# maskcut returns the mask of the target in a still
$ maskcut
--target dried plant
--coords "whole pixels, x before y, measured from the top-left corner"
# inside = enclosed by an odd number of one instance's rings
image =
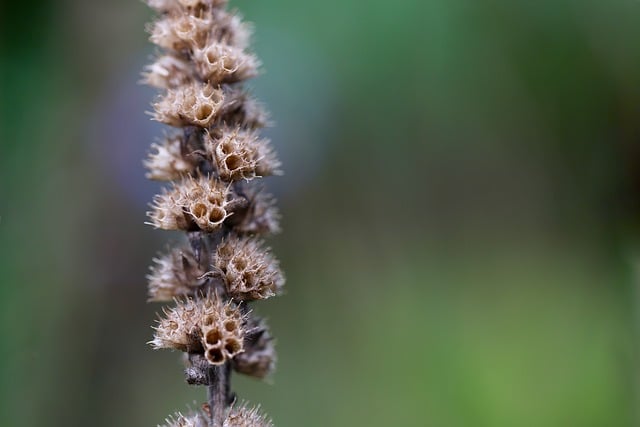
[[[259,136],[259,129],[268,123],[266,111],[241,87],[241,82],[257,75],[260,62],[249,49],[251,29],[236,12],[227,11],[225,0],[146,0],[160,15],[149,28],[150,40],[161,48],[161,52],[143,74],[146,83],[165,91],[153,104],[153,119],[179,129],[153,145],[145,164],[150,179],[170,182],[170,186],[154,198],[149,223],[159,229],[185,231],[189,246],[171,249],[155,258],[148,279],[149,301],[173,301],[173,307],[165,307],[157,323],[151,345],[155,348],[175,349],[184,353],[186,381],[190,384],[207,386],[208,400],[201,409],[184,415],[179,412],[166,419],[166,426],[264,427],[273,424],[256,409],[238,403],[230,388],[231,371],[265,379],[273,370],[275,358],[273,341],[264,320],[256,317],[249,308],[250,302],[271,297],[281,292],[284,282],[278,263],[259,237],[279,230],[278,215],[273,198],[254,183],[257,178],[280,173],[280,164],[268,140]]]

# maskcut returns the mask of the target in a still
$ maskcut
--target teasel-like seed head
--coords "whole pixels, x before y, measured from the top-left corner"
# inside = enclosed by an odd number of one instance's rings
[[[250,188],[243,192],[243,196],[246,197],[246,202],[243,207],[234,211],[234,215],[228,220],[230,226],[234,227],[234,231],[240,234],[258,235],[274,234],[280,232],[280,227],[279,222],[280,218],[280,214],[276,206],[276,199],[270,194],[262,191],[258,188]]]
[[[208,419],[206,415],[200,411],[196,412],[192,412],[187,415],[183,415],[182,413],[177,413],[166,418],[165,424],[157,427],[209,427],[209,423]]]
[[[197,82],[192,82],[186,85],[170,89],[153,104],[155,111],[153,115],[154,119],[169,125],[179,127],[193,125],[203,127],[207,127],[217,120],[220,116],[225,102],[222,89],[213,86],[209,84]]]
[[[230,199],[229,187],[218,181],[205,176],[201,176],[197,178],[188,177],[174,184],[172,189],[166,190],[161,194],[155,197],[152,209],[148,214],[152,225],[158,228],[169,230],[178,230],[193,231],[198,229],[208,232],[212,232],[219,228],[230,215],[234,205],[238,202]]]
[[[199,74],[202,79],[212,82],[221,83],[231,83],[236,82],[254,77],[258,74],[259,60],[252,54],[245,52],[243,49],[221,43],[213,43],[201,48],[196,48],[193,53],[193,57]]]
[[[249,180],[257,176],[266,176],[279,173],[280,164],[272,148],[268,139],[260,138],[255,131],[244,129],[240,127],[233,128],[226,126],[222,127],[205,135],[204,143],[207,156],[211,159],[217,170],[219,177],[226,181]]]
[[[148,179],[167,181],[177,180],[189,173],[193,172],[196,166],[194,159],[184,155],[182,152],[182,144],[183,136],[181,132],[180,134],[167,135],[160,143],[152,143],[150,152],[144,164],[148,171],[146,175]]]
[[[199,267],[198,263],[189,249],[174,248],[165,254],[153,259],[154,263],[148,276],[148,287],[149,301],[170,301],[177,297],[194,295],[207,279],[201,278],[205,272]]]
[[[143,75],[143,82],[151,86],[162,89],[175,88],[186,84],[194,79],[194,71],[192,65],[181,57],[173,54],[158,56],[154,62],[146,66]]]
[[[245,351],[237,355],[233,360],[233,367],[238,372],[249,376],[264,379],[274,371],[277,357],[275,351],[274,340],[270,334],[267,325],[263,320],[250,316],[247,322],[244,345]]]
[[[205,298],[202,302],[200,326],[202,333],[202,344],[204,348],[204,355],[208,362],[213,365],[220,365],[230,360],[235,356],[244,351],[244,336],[245,332],[243,326],[246,320],[238,307],[231,301],[225,303],[216,295]]]
[[[229,295],[233,298],[239,300],[250,300],[265,299],[275,295],[280,292],[284,284],[284,278],[277,261],[268,250],[264,248],[260,240],[252,237],[240,237],[232,235],[218,246],[214,262],[214,266],[222,277]]]
[[[250,408],[246,405],[242,405],[231,409],[223,424],[223,427],[273,427],[272,422],[265,415],[260,412],[259,407]]]
[[[159,318],[158,324],[154,327],[155,331],[153,340],[148,343],[155,349],[174,349],[184,351],[196,351],[203,347],[199,338],[199,326],[201,318],[201,310],[193,299],[189,298],[185,300],[176,300],[176,305],[172,308],[163,308],[164,316]]]

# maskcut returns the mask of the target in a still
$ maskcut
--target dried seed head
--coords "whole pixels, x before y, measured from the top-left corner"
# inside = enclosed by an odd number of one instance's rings
[[[269,125],[269,117],[267,112],[261,104],[247,93],[237,88],[226,88],[225,93],[225,101],[224,110],[221,115],[220,122],[224,123],[230,126],[237,126],[256,129]]]
[[[210,40],[216,40],[222,43],[241,49],[245,49],[249,46],[251,37],[253,31],[251,23],[243,22],[241,14],[234,12],[229,12],[222,9],[216,9],[212,11],[212,17],[214,21],[210,35]]]
[[[274,345],[274,341],[270,334],[266,324],[262,321],[251,316],[247,323],[244,345],[245,351],[237,355],[233,360],[233,366],[236,371],[243,374],[259,378],[264,378],[271,374],[275,368],[276,356]]]
[[[249,408],[246,406],[239,406],[241,407],[232,408],[225,421],[224,422],[223,427],[273,427],[272,422],[265,415],[261,414],[258,407],[253,408]]]
[[[161,97],[153,105],[155,109],[153,116],[155,120],[177,127],[192,125],[206,127],[213,123],[219,116],[224,104],[224,98],[223,91],[208,84],[194,82],[177,88],[169,89],[165,95]]]
[[[225,4],[227,1],[215,0],[177,0],[179,4],[186,8],[205,8],[211,5],[218,5]]]
[[[205,176],[201,176],[197,179],[190,177],[174,184],[172,189],[156,196],[152,206],[153,210],[147,213],[154,227],[169,230],[188,230],[200,229],[204,231],[211,232],[219,228],[229,215],[234,202],[229,200],[229,188],[218,181],[213,180]]]
[[[176,197],[176,190],[170,191],[163,189],[163,193],[155,196],[152,205],[152,211],[147,212],[147,215],[151,220],[150,224],[157,228],[168,230],[189,229],[192,222],[190,220],[183,211],[183,208]]]
[[[190,64],[180,57],[173,55],[164,55],[157,58],[153,63],[146,66],[143,75],[143,82],[155,87],[164,89],[173,88],[184,85],[194,79],[194,73]]]
[[[175,308],[164,309],[164,316],[158,320],[158,324],[155,328],[154,339],[149,343],[156,349],[164,348],[171,349],[175,349],[183,351],[193,351],[202,347],[198,337],[199,331],[200,310],[196,304],[192,299],[187,299],[183,301],[177,300]]]
[[[247,202],[242,209],[234,210],[234,216],[229,219],[229,223],[234,227],[234,231],[239,233],[253,235],[257,234],[261,235],[277,233],[280,229],[279,221],[280,217],[279,211],[276,207],[276,201],[272,195],[256,189],[246,191]]]
[[[220,178],[226,181],[234,181],[242,179],[249,180],[257,176],[265,176],[278,173],[280,164],[268,140],[259,138],[256,132],[239,128],[230,128],[224,125],[223,127],[205,136],[205,149],[208,156],[216,166]]]
[[[178,413],[172,415],[165,420],[165,424],[158,427],[208,427],[209,423],[206,415],[201,412],[194,412],[187,415],[186,416],[178,412]]]
[[[201,49],[195,49],[193,53],[193,58],[196,64],[199,75],[204,80],[217,83],[231,83],[247,79],[256,76],[258,73],[259,61],[254,55],[247,53],[243,49],[220,43],[213,43]]]
[[[174,181],[171,187],[155,197],[149,217],[156,228],[188,231],[193,250],[175,249],[157,258],[148,277],[150,299],[158,302],[176,298],[176,303],[159,318],[151,345],[155,348],[177,349],[188,353],[192,383],[203,384],[211,382],[209,366],[227,363],[239,372],[262,378],[272,371],[275,361],[273,342],[265,325],[258,319],[251,319],[245,307],[238,307],[234,301],[264,299],[279,292],[285,282],[278,263],[261,243],[250,235],[277,231],[279,216],[270,195],[244,187],[249,185],[241,181],[277,173],[280,164],[267,140],[259,138],[255,129],[269,125],[267,114],[259,103],[235,84],[258,74],[259,59],[247,50],[252,30],[237,13],[223,10],[228,0],[145,0],[162,15],[149,28],[151,41],[167,51],[147,67],[143,76],[147,84],[167,90],[154,104],[153,119],[172,126],[184,128],[184,135],[171,136],[156,144],[145,162],[150,179]],[[185,416],[179,413],[167,419],[166,427],[208,427],[212,418],[221,419],[226,415],[223,427],[272,427],[272,423],[256,409],[244,406],[211,408],[205,404],[202,410]],[[210,252],[214,243],[223,238],[213,259]],[[206,273],[207,266],[201,266],[200,259],[211,263],[212,272]],[[213,289],[223,292],[220,297]]]
[[[189,159],[182,154],[182,143],[183,137],[180,133],[166,137],[161,143],[153,143],[148,157],[144,162],[144,166],[150,171],[145,175],[149,179],[167,181],[176,180],[193,171],[195,167],[194,162]]]
[[[240,300],[248,300],[265,299],[280,292],[284,284],[284,278],[276,261],[268,250],[264,248],[257,238],[231,236],[218,246],[214,264],[217,270],[220,271],[226,285],[227,291],[232,298]]]
[[[176,0],[146,0],[147,5],[153,9],[159,12],[164,13],[175,10],[178,6]]]
[[[188,52],[195,47],[205,47],[209,36],[209,32],[214,22],[210,13],[205,13],[199,16],[183,13],[175,14],[168,14],[159,19],[152,24],[149,29],[151,42],[163,48],[179,52]]]
[[[232,301],[224,302],[215,294],[209,294],[196,300],[189,298],[183,301],[177,300],[174,308],[164,310],[164,316],[159,319],[158,324],[155,328],[154,338],[150,343],[155,349],[168,348],[191,352],[197,352],[204,351],[204,356],[210,364],[219,365],[232,358],[244,350],[245,318],[239,309]]]
[[[152,259],[155,263],[151,268],[151,273],[147,276],[148,280],[149,301],[170,301],[176,297],[192,295],[196,293],[197,289],[203,284],[205,280],[201,278],[204,273],[198,264],[192,253],[189,249],[182,249],[174,248],[167,253],[157,258]]]
[[[217,295],[207,297],[201,304],[201,315],[200,326],[202,333],[202,346],[204,347],[205,357],[210,364],[219,365],[231,359],[235,356],[244,351],[243,341],[245,332],[243,326],[245,320],[242,314],[235,304],[230,301],[225,304]]]

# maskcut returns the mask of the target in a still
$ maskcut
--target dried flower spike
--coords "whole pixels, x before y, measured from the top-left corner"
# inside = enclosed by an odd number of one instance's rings
[[[272,372],[276,358],[273,339],[265,323],[251,313],[249,303],[279,294],[284,284],[284,277],[275,258],[257,237],[279,231],[279,216],[274,199],[253,183],[263,176],[279,174],[280,164],[268,140],[259,136],[259,129],[269,124],[267,112],[240,84],[259,73],[260,61],[249,48],[252,29],[237,13],[225,11],[227,0],[146,0],[161,15],[149,27],[150,38],[162,51],[143,73],[143,81],[164,91],[153,104],[153,119],[179,129],[154,145],[144,164],[150,179],[172,182],[153,201],[149,215],[150,224],[158,229],[186,231],[190,247],[172,249],[156,258],[148,276],[148,291],[150,301],[175,301],[159,318],[150,344],[155,348],[171,349],[184,352],[186,381],[190,384],[208,386],[208,400],[201,411],[174,415],[166,419],[166,427],[271,427],[272,423],[256,409],[233,405],[235,400],[230,386],[231,370],[263,379]]]

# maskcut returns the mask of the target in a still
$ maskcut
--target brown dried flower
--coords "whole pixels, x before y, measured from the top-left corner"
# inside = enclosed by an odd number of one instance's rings
[[[154,63],[147,65],[143,74],[143,82],[152,86],[163,89],[174,88],[187,84],[193,79],[194,71],[191,64],[181,57],[174,54],[168,54],[157,57]]]
[[[244,346],[246,350],[238,355],[233,359],[233,366],[236,371],[243,374],[259,378],[264,378],[271,374],[275,369],[276,357],[274,342],[264,321],[258,319],[254,317],[250,317],[247,322]]]
[[[175,349],[188,352],[198,352],[202,350],[208,362],[213,365],[219,365],[232,358],[243,351],[245,317],[232,301],[223,302],[216,294],[212,294],[196,299],[187,298],[183,301],[177,300],[174,308],[164,310],[164,317],[160,318],[156,327],[154,338],[150,343],[155,349],[164,348]]]
[[[199,327],[201,316],[201,311],[195,301],[189,298],[183,301],[176,300],[176,307],[169,309],[163,308],[164,317],[160,317],[155,328],[154,339],[149,343],[156,349],[164,348],[171,349],[175,349],[183,351],[193,351],[201,348],[200,334]]]
[[[225,103],[224,110],[220,118],[220,122],[240,126],[244,128],[251,128],[255,129],[262,128],[270,124],[269,120],[269,116],[262,104],[252,97],[242,89],[232,88],[225,88]]]
[[[216,43],[200,48],[196,48],[193,53],[193,57],[200,77],[209,81],[221,83],[231,83],[253,77],[258,74],[259,61],[254,55],[247,53],[242,49],[233,46],[220,43]]]
[[[232,298],[240,300],[248,300],[265,299],[275,295],[280,292],[284,284],[284,278],[279,268],[278,263],[268,250],[264,248],[261,241],[255,238],[234,236],[232,235],[218,246],[214,266],[221,275],[226,285],[227,291]]]
[[[235,356],[243,351],[244,330],[243,325],[245,321],[244,317],[235,304],[230,301],[225,304],[217,297],[205,299],[202,304],[202,316],[200,325],[202,333],[202,344],[205,350],[205,357],[210,364],[219,365],[231,359]]]
[[[148,276],[148,289],[150,301],[170,301],[177,297],[192,295],[203,285],[205,281],[202,277],[205,272],[200,268],[190,249],[185,249],[174,248],[162,256],[153,259],[154,263]]]
[[[259,235],[274,234],[280,232],[280,214],[276,206],[276,199],[270,194],[255,188],[251,188],[241,194],[246,197],[246,204],[240,209],[234,210],[234,216],[229,219],[230,224],[234,227],[234,230],[238,233],[253,235],[257,234]]]
[[[154,105],[155,111],[154,118],[159,121],[177,127],[193,125],[204,127],[208,126],[218,119],[224,103],[224,95],[222,90],[211,85],[197,82],[193,82],[180,87],[169,89]]]
[[[272,423],[265,415],[261,414],[258,407],[253,408],[249,408],[246,406],[241,406],[232,409],[224,422],[223,427],[273,427]]]
[[[230,409],[221,427],[273,427],[272,422],[264,415],[260,413],[259,407],[250,408],[245,404]],[[184,415],[179,412],[169,417],[165,420],[165,424],[159,427],[209,427],[207,415],[204,411],[198,411]]]
[[[214,231],[220,227],[225,220],[231,213],[234,203],[230,198],[229,187],[218,181],[212,180],[204,175],[196,179],[191,177],[175,183],[172,189],[156,196],[152,206],[153,210],[148,213],[153,226],[167,230],[183,230],[187,231],[197,229],[209,232]]]
[[[257,176],[266,176],[279,173],[280,164],[268,140],[259,137],[255,131],[248,130],[241,128],[231,128],[224,126],[214,132],[208,133],[205,137],[205,151],[216,167],[220,178],[226,181],[249,180]]]
[[[183,135],[174,134],[166,137],[163,141],[151,145],[151,151],[147,158],[144,162],[144,166],[148,169],[147,178],[155,180],[169,181],[178,180],[195,169],[195,165],[191,158],[186,156],[182,152],[182,145]]]
[[[209,423],[206,415],[199,411],[197,412],[193,412],[187,415],[186,416],[179,412],[169,417],[165,420],[165,424],[158,427],[208,427]]]

